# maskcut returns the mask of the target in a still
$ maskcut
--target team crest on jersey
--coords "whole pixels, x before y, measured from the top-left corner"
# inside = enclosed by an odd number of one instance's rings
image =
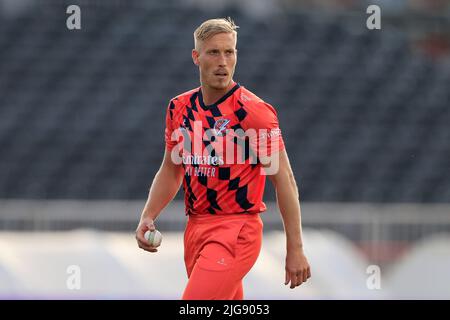
[[[230,120],[223,118],[221,118],[216,121],[214,125],[214,130],[217,136],[223,136],[225,135],[227,130],[226,129],[227,124],[231,121]]]

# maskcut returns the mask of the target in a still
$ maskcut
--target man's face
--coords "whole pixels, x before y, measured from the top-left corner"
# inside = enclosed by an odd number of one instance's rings
[[[219,33],[204,41],[200,41],[198,44],[198,48],[192,51],[192,57],[195,64],[199,67],[201,84],[216,90],[222,90],[228,87],[233,76],[237,60],[236,39],[235,34],[231,33]]]

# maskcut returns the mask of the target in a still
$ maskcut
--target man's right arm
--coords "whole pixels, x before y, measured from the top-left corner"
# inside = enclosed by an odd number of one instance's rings
[[[155,230],[154,222],[161,212],[176,195],[182,182],[184,173],[181,165],[173,163],[171,156],[171,152],[166,148],[162,164],[155,176],[152,183],[146,203],[142,212],[139,224],[136,231],[136,239],[140,248],[150,252],[155,252],[158,250],[150,246],[143,236],[147,230],[151,231]]]

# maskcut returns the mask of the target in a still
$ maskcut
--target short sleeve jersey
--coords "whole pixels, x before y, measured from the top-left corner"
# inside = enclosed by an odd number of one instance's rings
[[[182,164],[184,170],[185,214],[215,214],[219,215],[230,214],[260,213],[266,210],[263,198],[266,176],[261,169],[261,156],[269,156],[284,149],[284,144],[280,129],[276,109],[239,84],[235,82],[233,88],[216,102],[210,105],[204,105],[201,88],[197,88],[177,96],[171,100],[167,108],[165,136],[166,149]]]

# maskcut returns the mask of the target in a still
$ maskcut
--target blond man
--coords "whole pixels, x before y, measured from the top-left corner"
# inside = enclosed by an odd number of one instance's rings
[[[155,230],[155,221],[160,213],[174,197],[183,183],[185,197],[185,213],[188,217],[184,237],[184,259],[189,280],[182,296],[183,299],[244,299],[242,281],[257,260],[261,248],[263,229],[263,223],[260,216],[267,208],[262,199],[267,175],[276,189],[277,202],[283,220],[286,239],[285,284],[295,289],[311,276],[310,267],[304,253],[301,226],[301,215],[298,190],[290,165],[278,122],[276,109],[233,80],[237,59],[237,27],[230,18],[206,20],[195,31],[192,58],[199,71],[201,86],[172,98],[167,108],[165,137],[166,147],[163,162],[154,179],[136,231],[136,237],[139,247],[150,252],[158,252],[143,238],[146,230]]]

